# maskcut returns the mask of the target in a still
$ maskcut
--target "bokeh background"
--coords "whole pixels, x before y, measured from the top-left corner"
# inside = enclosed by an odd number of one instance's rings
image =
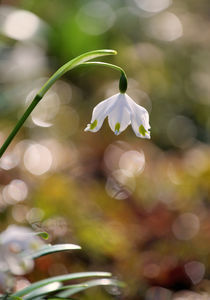
[[[80,295],[75,299],[144,299],[148,300],[181,299],[210,299],[210,126],[210,8],[208,0],[81,0],[4,0],[0,5],[0,139],[2,143],[36,92],[56,69],[72,58],[87,51],[106,48],[118,50],[118,56],[105,58],[104,61],[117,64],[126,70],[129,82],[128,93],[135,101],[145,107],[150,113],[152,140],[144,140],[137,138],[130,127],[117,138],[105,122],[101,130],[95,134],[83,132],[91,117],[93,107],[100,101],[118,92],[118,73],[113,70],[93,67],[89,68],[79,68],[68,73],[51,88],[13,142],[0,162],[0,227],[2,232],[10,223],[49,231],[51,243],[75,243],[82,246],[82,251],[63,254],[56,254],[37,260],[35,268],[31,273],[17,277],[16,287],[47,277],[72,272],[94,270],[111,271],[114,277],[126,282],[127,286],[121,293],[115,289],[104,290],[97,288]]]

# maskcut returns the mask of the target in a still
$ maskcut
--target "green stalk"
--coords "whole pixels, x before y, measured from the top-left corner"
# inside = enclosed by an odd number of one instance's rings
[[[1,158],[7,148],[10,144],[15,136],[26,120],[36,106],[42,98],[41,96],[37,94],[30,105],[29,106],[20,119],[16,124],[15,126],[2,146],[0,150],[0,156]]]
[[[57,80],[64,74],[68,71],[84,63],[89,60],[102,56],[111,55],[115,55],[118,53],[114,50],[95,50],[97,51],[93,51],[85,53],[73,59],[65,64],[57,70],[43,86],[38,93],[39,95],[43,97],[44,95],[48,90],[55,82]]]
[[[125,71],[120,67],[112,64],[101,62],[86,62],[81,65],[84,65],[89,66],[94,65],[98,65],[111,68],[116,70],[119,71],[120,71],[121,75],[119,82],[119,89],[121,93],[125,93],[127,89],[127,77]]]
[[[114,50],[94,50],[96,51],[91,51],[83,54],[71,60],[65,64],[55,72],[43,86],[36,95],[31,103],[13,129],[4,143],[0,149],[0,159],[4,153],[18,132],[26,120],[39,102],[52,85],[63,75],[68,71],[84,63],[89,60],[102,56],[110,55],[114,55],[118,53]]]

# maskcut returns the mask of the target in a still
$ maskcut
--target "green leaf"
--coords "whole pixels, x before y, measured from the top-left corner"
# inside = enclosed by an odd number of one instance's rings
[[[77,245],[71,244],[59,244],[55,245],[47,245],[43,247],[37,251],[29,254],[28,256],[31,258],[35,259],[42,256],[50,254],[57,252],[67,251],[72,250],[76,250],[81,249],[81,247]]]
[[[62,285],[62,283],[58,282],[55,282],[51,283],[47,285],[41,287],[33,291],[25,296],[24,299],[25,300],[27,299],[28,300],[35,298],[33,297],[37,298],[36,297],[51,293],[52,292],[57,291]]]
[[[88,286],[85,284],[74,284],[66,286],[63,286],[62,283],[58,282],[54,282],[47,285],[41,287],[33,291],[25,296],[24,295],[24,300],[37,299],[37,297],[38,297],[49,294],[49,293],[56,292],[60,290],[74,288],[82,288]]]
[[[78,273],[75,273],[58,276],[53,277],[46,279],[33,283],[25,288],[19,291],[18,291],[11,296],[20,297],[21,297],[28,294],[37,289],[41,287],[49,284],[55,282],[59,282],[66,281],[70,280],[83,278],[90,277],[110,277],[111,275],[111,273],[105,272],[82,272]]]
[[[101,286],[105,286],[110,285],[120,287],[124,287],[125,285],[124,283],[117,280],[104,278],[102,279],[98,279],[89,281],[79,284],[68,285],[64,286],[58,282],[55,282],[35,290],[25,296],[24,295],[24,300],[28,300],[32,299],[37,300],[43,299],[43,297],[41,299],[40,296],[47,296],[49,293],[58,292],[60,289],[60,292],[54,296],[56,297],[51,299],[66,299],[66,297],[68,297],[77,293],[85,290],[92,287]]]
[[[101,286],[105,286],[110,285],[120,287],[124,287],[125,285],[124,283],[117,280],[104,278],[102,279],[98,279],[85,282],[84,283],[83,285],[79,286],[78,286],[74,288],[70,286],[64,286],[59,289],[68,289],[68,290],[58,293],[57,296],[62,297],[66,297],[71,296],[77,293],[85,290],[92,287]]]

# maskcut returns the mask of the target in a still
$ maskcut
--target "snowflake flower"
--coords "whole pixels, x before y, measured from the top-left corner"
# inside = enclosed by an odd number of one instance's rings
[[[123,131],[131,124],[132,127],[137,137],[145,138],[150,139],[150,132],[149,115],[146,109],[136,103],[125,93],[119,93],[99,103],[93,110],[91,122],[85,129],[85,131],[97,132],[101,128],[105,118],[108,116],[108,122],[110,127],[115,134],[118,135]]]

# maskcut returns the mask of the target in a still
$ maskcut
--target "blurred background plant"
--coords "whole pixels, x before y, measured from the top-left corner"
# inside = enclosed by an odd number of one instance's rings
[[[70,59],[87,51],[104,48],[116,49],[119,55],[105,59],[124,68],[128,76],[128,94],[151,113],[152,141],[137,139],[130,128],[118,137],[114,136],[107,124],[96,134],[84,133],[83,129],[89,121],[93,107],[100,101],[118,92],[118,74],[106,69],[80,69],[67,74],[51,88],[0,161],[0,224],[2,232],[10,224],[31,225],[43,228],[50,233],[50,243],[75,243],[81,245],[84,251],[56,254],[37,259],[33,272],[16,277],[20,281],[33,282],[47,277],[76,272],[96,270],[109,271],[128,284],[122,295],[114,288],[108,288],[109,295],[100,288],[91,289],[80,295],[78,299],[145,299],[149,300],[180,299],[208,299],[210,295],[209,283],[210,265],[209,245],[210,237],[210,145],[210,90],[209,86],[210,72],[210,34],[209,5],[208,0],[173,1],[169,0],[79,1],[67,0],[3,0],[0,6],[0,138],[2,143],[36,92],[55,70]]]
[[[58,252],[81,249],[80,246],[73,244],[62,244],[52,245],[43,243],[39,236],[48,239],[48,234],[45,232],[34,232],[30,229],[24,226],[10,225],[0,236],[0,269],[1,289],[3,294],[0,294],[0,299],[16,300],[27,299],[34,299],[38,300],[51,299],[63,299],[92,287],[99,286],[112,286],[115,288],[123,287],[124,284],[116,280],[110,279],[111,274],[107,272],[80,272],[61,275],[52,277],[37,281],[31,284],[25,279],[19,279],[14,275],[24,275],[33,270],[34,264],[34,260],[47,255]],[[63,285],[64,282],[86,278],[91,278],[99,277],[101,279],[94,279],[76,284]]]

